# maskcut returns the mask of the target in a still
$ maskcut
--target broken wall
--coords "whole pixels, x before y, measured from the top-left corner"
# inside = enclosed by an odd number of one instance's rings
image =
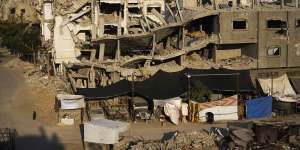
[[[287,67],[289,67],[300,66],[300,11],[298,10],[288,11],[288,24],[289,30],[288,35],[289,33],[288,55],[287,53],[288,58]]]
[[[251,11],[242,11],[236,12],[238,11],[230,12],[221,12],[220,15],[220,30],[221,42],[222,44],[239,43],[256,43],[257,41],[257,11],[249,10]]]
[[[287,11],[279,10],[275,10],[277,11],[259,11],[259,16],[258,33],[259,37],[258,44],[258,67],[260,68],[281,67],[286,67],[287,65],[287,39],[288,39],[284,32],[281,24],[285,24],[283,23],[279,23],[279,21],[283,22],[287,22]],[[274,20],[275,21],[270,21],[270,20]]]

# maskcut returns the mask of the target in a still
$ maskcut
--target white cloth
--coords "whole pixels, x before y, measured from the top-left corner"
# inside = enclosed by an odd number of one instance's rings
[[[259,82],[265,94],[271,95],[273,90],[273,95],[271,96],[278,97],[283,97],[287,95],[296,95],[296,93],[292,87],[286,74],[283,75],[277,78],[275,78],[274,77],[273,82],[271,78],[265,79],[258,79]],[[273,88],[272,86],[273,83]]]
[[[188,104],[186,103],[182,103],[182,109],[181,107],[182,113],[183,116],[188,116]]]
[[[125,122],[116,121],[108,120],[102,119],[104,120],[95,120],[91,122],[84,123],[84,141],[87,142],[103,144],[115,144],[119,142],[119,134],[120,132],[124,132],[129,128],[129,124]]]
[[[170,118],[171,122],[177,125],[178,125],[179,121],[181,107],[182,101],[183,100],[179,97],[174,97],[176,98],[172,98],[163,100],[153,100],[154,102],[154,108],[155,110],[158,106],[163,107],[164,107],[164,113]]]
[[[75,109],[84,108],[85,106],[84,97],[81,95],[67,95],[59,94],[56,96],[59,101],[60,101],[61,109]]]

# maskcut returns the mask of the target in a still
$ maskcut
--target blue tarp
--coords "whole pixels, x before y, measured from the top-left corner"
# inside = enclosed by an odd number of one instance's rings
[[[247,100],[246,105],[246,118],[248,119],[261,118],[266,117],[270,117],[272,114],[272,97],[270,96],[266,97],[262,97],[250,100]]]

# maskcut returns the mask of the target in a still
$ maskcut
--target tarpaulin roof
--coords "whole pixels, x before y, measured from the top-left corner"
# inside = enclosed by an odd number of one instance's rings
[[[237,71],[225,69],[211,69],[207,70],[201,69],[190,69],[188,68],[178,72],[165,72],[160,70],[155,74],[148,79],[140,82],[134,82],[134,92],[138,95],[150,99],[166,99],[176,97],[181,95],[187,91],[188,84],[187,75],[191,75],[190,85],[196,84],[199,82],[210,90],[221,91],[236,91],[237,87],[237,78],[235,74],[239,73],[238,81],[239,81],[239,92],[251,91],[255,91],[250,76],[249,70]],[[128,80],[123,80],[119,82],[110,86],[104,87],[94,88],[78,89],[76,94],[85,95],[89,99],[98,99],[109,98],[129,94],[131,91],[131,84]]]
[[[187,88],[187,80],[182,71],[170,73],[159,70],[157,73],[148,79],[144,81],[136,83],[136,93],[144,97],[152,99],[166,99],[176,97],[186,92]]]
[[[268,97],[262,97],[250,100],[249,99],[246,103],[246,118],[249,119],[257,118],[270,117],[272,114],[272,97],[270,96],[266,96]]]
[[[84,95],[87,99],[100,99],[116,97],[128,94],[131,92],[131,86],[129,81],[125,80],[122,80],[118,82],[109,86],[104,87],[90,88],[78,88],[76,94],[80,95]]]
[[[250,75],[250,71],[248,70],[239,70],[219,69],[205,69],[207,70],[201,69],[192,69],[188,68],[184,70],[186,74],[192,75],[191,76],[191,84],[197,84],[197,82],[201,82],[204,86],[211,90],[216,91],[236,91],[238,87],[239,92],[246,92],[255,91]]]

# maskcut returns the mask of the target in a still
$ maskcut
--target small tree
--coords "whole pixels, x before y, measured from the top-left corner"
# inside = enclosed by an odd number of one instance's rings
[[[191,89],[190,93],[191,99],[198,102],[204,102],[208,101],[212,93],[209,89],[204,86],[200,81],[196,81],[191,85]]]

